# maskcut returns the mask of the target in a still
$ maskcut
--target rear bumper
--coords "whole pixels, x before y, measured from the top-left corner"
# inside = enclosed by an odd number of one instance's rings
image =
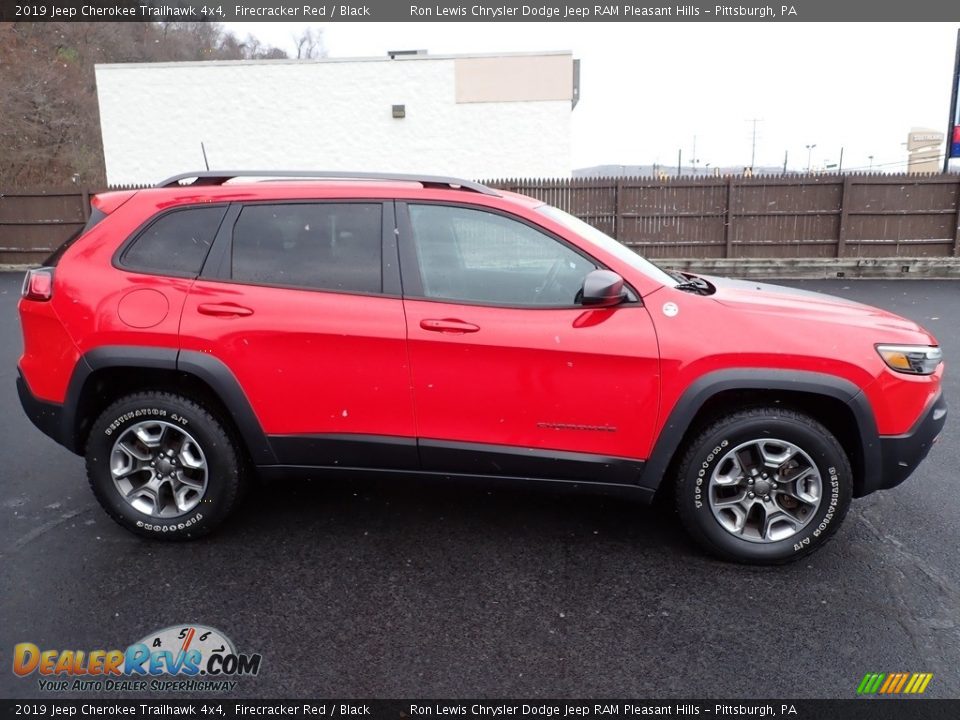
[[[895,487],[905,481],[924,459],[939,436],[945,424],[947,413],[947,404],[941,392],[934,400],[908,433],[896,436],[883,436],[879,438],[881,453],[881,476],[879,484],[874,489],[887,489]]]
[[[63,440],[63,405],[53,403],[39,399],[32,392],[22,374],[18,368],[18,376],[16,381],[17,389],[21,404],[26,414],[33,424],[45,434],[61,444],[65,444]]]

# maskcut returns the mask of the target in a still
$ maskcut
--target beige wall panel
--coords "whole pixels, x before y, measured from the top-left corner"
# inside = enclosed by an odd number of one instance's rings
[[[460,58],[455,60],[456,103],[540,101],[572,100],[573,70],[572,56],[564,54],[473,58]]]

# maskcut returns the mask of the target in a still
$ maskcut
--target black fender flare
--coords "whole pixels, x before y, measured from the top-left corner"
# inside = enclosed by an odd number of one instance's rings
[[[210,387],[224,405],[240,433],[254,464],[270,464],[276,462],[272,449],[247,397],[235,376],[225,364],[211,354],[163,347],[119,346],[102,346],[86,352],[77,363],[68,386],[61,419],[61,437],[65,440],[63,444],[75,453],[82,454],[77,435],[77,415],[81,396],[88,379],[95,371],[112,368],[129,368],[160,369],[185,373],[193,376]]]
[[[685,390],[675,405],[661,430],[642,472],[639,485],[649,490],[657,490],[683,438],[697,414],[709,399],[721,392],[733,390],[777,390],[823,396],[842,401],[851,409],[861,441],[862,482],[855,489],[855,495],[862,496],[879,487],[882,473],[882,458],[878,432],[872,409],[861,388],[848,380],[827,374],[805,371],[758,368],[716,370],[701,376]]]

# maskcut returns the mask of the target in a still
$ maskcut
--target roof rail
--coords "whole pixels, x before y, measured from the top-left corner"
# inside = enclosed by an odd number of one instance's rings
[[[497,191],[483,184],[458,178],[439,176],[367,172],[325,171],[202,171],[183,173],[167,178],[154,187],[165,188],[180,186],[182,180],[196,178],[186,186],[221,185],[230,180],[242,177],[324,179],[420,182],[425,186],[436,186],[462,189],[492,196],[500,196]]]

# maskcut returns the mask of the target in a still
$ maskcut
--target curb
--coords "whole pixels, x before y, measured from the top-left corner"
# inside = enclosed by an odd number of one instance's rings
[[[693,258],[659,259],[653,260],[659,265],[673,269],[702,273],[708,275],[730,276],[739,278],[796,279],[960,279],[960,258],[949,257],[925,258],[890,258],[820,259],[794,258],[735,258],[713,259]]]

